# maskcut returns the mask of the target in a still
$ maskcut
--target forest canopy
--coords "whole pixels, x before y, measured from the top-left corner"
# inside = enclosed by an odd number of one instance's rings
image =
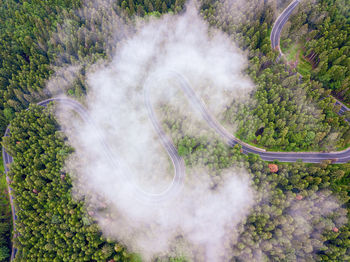
[[[85,71],[100,59],[109,60],[117,45],[110,48],[106,43],[113,37],[108,27],[104,27],[104,13],[95,12],[98,18],[82,16],[80,12],[93,13],[95,5],[83,6],[82,1],[51,0],[47,1],[30,1],[0,0],[0,129],[3,134],[7,125],[11,123],[11,136],[3,139],[3,145],[14,158],[9,175],[10,184],[13,189],[18,219],[14,245],[19,249],[14,261],[139,261],[139,256],[128,251],[123,244],[104,237],[83,200],[72,199],[72,175],[62,171],[65,159],[75,150],[69,146],[54,116],[52,106],[45,108],[33,104],[51,96],[45,87],[57,67],[73,65],[78,61],[84,62],[73,85],[64,90],[68,96],[84,101],[86,89]],[[223,1],[201,0],[200,15],[213,27],[223,31],[248,54],[249,63],[246,72],[257,87],[251,95],[251,103],[245,104],[233,101],[224,114],[224,122],[237,126],[236,136],[244,141],[270,150],[283,151],[327,151],[347,148],[350,144],[350,128],[343,115],[337,114],[340,109],[333,97],[350,104],[350,29],[349,6],[346,1],[320,0],[314,5],[309,1],[302,2],[287,24],[282,36],[282,49],[292,58],[294,50],[299,50],[300,67],[292,67],[282,59],[278,60],[278,52],[271,49],[270,34],[274,22],[280,11],[272,1],[249,0],[250,9],[242,10]],[[217,140],[210,144],[205,137],[196,137],[182,130],[182,118],[174,119],[179,114],[170,110],[162,124],[172,137],[179,153],[184,159],[188,167],[204,166],[219,176],[223,169],[237,165],[248,169],[255,189],[261,196],[260,201],[239,228],[239,242],[229,248],[233,254],[232,261],[254,261],[256,254],[264,255],[269,261],[350,261],[349,221],[349,193],[350,171],[349,164],[335,165],[328,161],[316,164],[274,162],[275,172],[259,156],[242,154],[240,145],[231,148]],[[185,6],[185,1],[163,0],[116,0],[109,11],[119,15],[121,21],[133,24],[135,17],[160,16],[165,13],[180,14]],[[8,261],[10,249],[9,241],[11,225],[8,198],[0,198],[0,260]],[[311,228],[308,232],[298,224],[298,217],[291,211],[301,209]],[[336,202],[338,207],[330,212],[319,211],[327,201]],[[73,34],[66,38],[59,34],[68,20]],[[185,261],[185,258],[163,257],[158,260]],[[231,11],[239,12],[233,17]],[[297,72],[303,76],[301,82]],[[270,192],[270,198],[264,198]]]

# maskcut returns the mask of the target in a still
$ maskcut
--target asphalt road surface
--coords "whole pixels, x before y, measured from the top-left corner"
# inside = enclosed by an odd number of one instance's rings
[[[341,101],[336,100],[335,104],[336,106],[340,105],[340,109],[338,113],[339,115],[343,115],[348,111],[350,110],[349,108],[340,102]],[[350,120],[348,119],[345,120],[349,123]]]
[[[13,227],[13,231],[14,233],[16,229],[15,220],[17,220],[17,216],[15,211],[15,207],[13,201],[14,198],[12,194],[12,189],[10,186],[10,182],[8,177],[7,174],[9,171],[9,166],[11,162],[12,164],[13,159],[6,151],[4,147],[2,147],[2,152],[4,169],[5,171],[8,189],[10,202],[12,215]],[[17,249],[12,245],[11,255],[10,259],[11,261],[14,259],[17,252]],[[5,132],[4,137],[9,136],[10,131],[8,126]]]
[[[267,151],[244,143],[235,137],[222,126],[210,113],[206,108],[204,103],[195,93],[188,82],[184,77],[174,72],[171,73],[176,76],[176,77],[179,82],[182,89],[191,103],[201,114],[203,118],[211,128],[215,130],[217,134],[221,136],[228,145],[233,146],[237,144],[241,144],[243,153],[247,154],[250,153],[258,154],[263,160],[270,161],[277,160],[283,162],[296,162],[297,160],[301,160],[304,162],[315,163],[319,163],[325,160],[331,160],[335,163],[347,163],[350,159],[350,148],[346,150],[338,152],[322,152],[324,153],[316,152],[279,152]]]
[[[280,15],[276,20],[274,24],[270,35],[271,45],[273,49],[278,49],[280,56],[283,56],[283,54],[280,47],[280,39],[282,30],[285,24],[288,20],[294,10],[298,5],[300,2],[300,0],[293,0],[287,7]],[[341,105],[341,107],[338,113],[338,115],[344,115],[344,113],[350,110],[350,109],[340,102],[340,101],[336,100],[335,105]],[[349,118],[345,120],[349,123]],[[298,72],[300,78],[302,77]]]
[[[276,20],[272,29],[270,36],[271,44],[273,49],[279,48],[278,49],[282,56],[282,52],[280,48],[280,36],[283,28],[285,24],[288,20],[291,14],[300,2],[300,0],[294,0],[281,14]]]

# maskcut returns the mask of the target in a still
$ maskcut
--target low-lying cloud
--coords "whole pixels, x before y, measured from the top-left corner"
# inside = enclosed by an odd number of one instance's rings
[[[175,108],[188,118],[196,130],[209,128],[181,90],[178,75],[188,82],[213,115],[219,116],[233,98],[242,99],[252,87],[252,83],[241,73],[246,65],[246,58],[227,36],[221,32],[209,29],[207,24],[198,16],[195,9],[189,6],[183,15],[165,15],[158,19],[152,17],[138,22],[134,32],[120,43],[119,47],[111,62],[93,67],[87,75],[88,90],[86,104],[94,125],[81,121],[79,117],[63,108],[58,109],[59,120],[67,134],[70,143],[76,150],[67,162],[67,169],[73,172],[74,192],[78,197],[85,196],[88,208],[101,227],[105,235],[126,245],[129,250],[140,253],[144,259],[149,260],[156,256],[183,254],[197,261],[219,261],[227,258],[230,243],[234,242],[237,236],[237,225],[243,222],[254,202],[254,193],[251,188],[249,174],[245,170],[234,168],[224,171],[219,183],[215,185],[208,170],[204,168],[193,170],[186,168],[186,177],[179,193],[172,197],[155,203],[142,199],[142,192],[149,194],[157,194],[167,190],[174,177],[174,168],[152,124],[145,104],[144,83],[148,83],[151,103],[160,122],[162,114],[160,106],[169,105]],[[75,74],[61,73],[69,78]],[[195,126],[201,121],[200,129]]]

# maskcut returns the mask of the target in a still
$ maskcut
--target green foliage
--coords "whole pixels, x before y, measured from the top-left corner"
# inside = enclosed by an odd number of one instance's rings
[[[50,67],[51,61],[48,54],[50,34],[57,24],[59,16],[64,9],[77,7],[80,0],[74,1],[57,0],[39,1],[26,1],[2,0],[0,3],[0,22],[1,26],[0,31],[0,131],[2,134],[8,122],[14,117],[13,112],[26,108],[30,102],[37,101],[46,96],[42,90],[46,81],[51,73]]]
[[[326,97],[330,94],[324,90],[319,82],[305,79],[301,82],[294,69],[286,70],[286,66],[282,60],[276,63],[277,53],[270,48],[269,32],[274,22],[273,13],[277,12],[270,3],[252,0],[251,7],[248,11],[240,13],[234,9],[228,11],[225,5],[216,1],[210,4],[203,4],[202,14],[210,23],[228,33],[239,43],[241,47],[249,52],[249,65],[247,72],[258,88],[253,94],[254,103],[244,105],[234,102],[225,115],[226,122],[239,126],[236,135],[243,140],[271,150],[282,151],[304,151],[313,150],[317,151],[341,148],[349,144],[350,140],[350,129],[348,123],[344,122],[344,117],[339,117],[336,113],[337,109],[334,105],[334,99],[328,98],[320,101],[320,97]],[[245,22],[238,25],[234,17],[241,17]],[[228,16],[228,12],[235,12],[235,16]]]
[[[11,224],[12,223],[11,214],[10,203],[8,197],[6,178],[4,173],[3,166],[1,162],[0,168],[0,224],[0,261],[7,261],[7,259],[10,255],[11,243],[11,234],[10,232],[12,227]],[[0,158],[0,161],[2,162],[2,158]]]
[[[300,56],[300,59],[297,66],[297,71],[304,77],[310,77],[312,69],[312,65],[306,60],[304,56]]]
[[[334,0],[323,0],[316,3],[306,2],[301,2],[298,11],[291,17],[290,22],[291,26],[287,30],[285,36],[292,40],[291,43],[299,41],[303,45],[302,49],[305,54],[302,58],[308,61],[309,67],[307,70],[313,80],[320,81],[325,89],[330,89],[334,95],[347,103],[350,103],[350,92],[349,88],[350,80],[350,22],[349,15],[350,9],[348,1],[344,0],[332,1]],[[299,67],[300,73],[305,74],[306,70],[305,66],[307,63],[303,61],[304,66]]]
[[[8,121],[12,120],[14,117],[15,116],[14,111],[12,108],[5,108],[3,112],[4,114],[5,119]]]
[[[275,174],[270,173],[267,163],[261,160],[259,156],[251,154],[247,156],[240,153],[240,145],[232,148],[223,145],[218,141],[207,143],[191,137],[186,137],[178,141],[178,145],[186,144],[188,140],[198,141],[197,149],[192,151],[185,157],[187,166],[200,166],[204,165],[211,168],[217,175],[224,168],[236,165],[247,167],[251,174],[254,187],[260,197],[260,202],[253,208],[246,221],[240,226],[238,241],[229,252],[233,252],[233,261],[256,261],[253,254],[259,254],[268,261],[346,261],[348,257],[346,253],[349,246],[348,237],[350,233],[348,220],[342,227],[341,219],[347,214],[340,208],[329,213],[322,213],[319,209],[325,201],[334,198],[343,206],[347,207],[349,212],[350,168],[349,164],[343,165],[330,165],[330,161],[312,165],[299,162],[290,164],[284,163],[277,163],[279,171]],[[335,233],[331,230],[335,226],[339,227],[339,232]],[[327,190],[333,191],[333,195],[327,194]],[[307,222],[300,223],[300,219],[306,219]],[[297,195],[302,196],[302,199],[297,200]],[[302,213],[302,217],[297,216]]]
[[[65,145],[62,134],[57,131],[57,124],[50,113],[50,109],[45,109],[39,106],[32,106],[27,110],[20,113],[11,122],[11,137],[4,138],[5,147],[13,155],[14,159],[9,175],[15,198],[18,219],[16,225],[18,234],[15,243],[19,251],[16,256],[16,261],[35,261],[39,260],[58,261],[105,261],[114,257],[119,257],[120,261],[128,261],[128,255],[123,248],[115,250],[112,244],[107,243],[102,237],[97,225],[84,211],[84,204],[73,200],[70,193],[72,186],[69,174],[62,177],[60,171],[63,167],[63,163],[68,153],[72,152],[72,149]]]
[[[10,252],[9,248],[5,246],[1,246],[0,249],[0,261],[6,261],[4,260],[10,257]]]
[[[126,11],[127,15],[132,16],[136,15],[142,17],[146,15],[152,15],[158,17],[162,14],[170,12],[176,13],[180,12],[183,8],[186,1],[182,0],[153,0],[117,0],[117,4],[124,10]]]
[[[138,254],[132,253],[134,254],[130,254],[130,261],[133,262],[142,262],[141,256]]]

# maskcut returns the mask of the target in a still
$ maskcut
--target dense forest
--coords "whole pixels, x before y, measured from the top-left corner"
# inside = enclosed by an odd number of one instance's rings
[[[269,32],[272,27],[277,10],[271,5],[265,5],[260,1],[253,1],[250,11],[243,14],[235,14],[240,9],[236,6],[226,6],[222,3],[215,0],[213,4],[207,3],[203,5],[203,16],[213,25],[232,35],[242,48],[249,51],[250,62],[248,72],[257,85],[257,89],[254,95],[254,103],[234,106],[227,110],[226,121],[239,125],[236,135],[246,141],[273,150],[299,151],[316,150],[329,150],[338,147],[342,148],[349,144],[350,134],[349,125],[344,121],[344,117],[339,117],[336,113],[339,109],[334,104],[334,100],[319,82],[305,78],[301,84],[295,68],[287,67],[282,59],[276,64],[277,52],[271,49],[270,45]],[[246,22],[237,25],[236,18],[227,10],[231,10],[236,16],[241,16]]]
[[[120,7],[124,10],[125,10],[128,16],[134,16],[132,15],[143,16],[153,14],[161,14],[170,12],[177,13],[182,11],[185,3],[187,1],[181,0],[174,1],[170,0],[163,1],[159,0],[145,0],[137,1],[139,0],[134,1],[118,0],[117,2]]]
[[[275,63],[276,54],[270,49],[269,32],[278,11],[272,6],[263,4],[259,1],[252,1],[253,8],[248,12],[243,14],[247,21],[238,25],[226,10],[236,11],[218,2],[212,3],[204,1],[202,7],[203,16],[211,24],[220,28],[235,38],[242,48],[250,50],[250,60],[249,73],[258,86],[255,96],[257,103],[243,107],[239,113],[228,110],[226,121],[240,125],[237,136],[244,140],[270,149],[291,151],[304,150],[325,150],[346,147],[349,143],[350,131],[345,121],[334,112],[339,109],[334,107],[332,97],[328,97],[327,88],[317,80],[306,79],[301,86],[291,67],[289,72],[283,63]],[[46,3],[40,1],[22,4],[12,1],[4,1],[1,11],[5,26],[1,31],[2,41],[15,42],[16,44],[2,44],[0,50],[2,59],[0,88],[3,99],[0,126],[3,131],[9,120],[13,118],[15,112],[27,107],[28,103],[37,101],[49,95],[42,91],[55,65],[60,64],[74,65],[75,61],[84,60],[87,65],[101,58],[108,59],[115,49],[108,44],[108,39],[113,38],[109,29],[116,23],[103,18],[105,9],[94,11],[98,14],[94,17],[84,16],[84,13],[92,12],[93,8],[87,5],[78,12],[69,12],[69,8],[73,9],[80,6],[78,2],[69,3],[64,1]],[[76,97],[83,97],[86,90],[84,83],[85,65],[74,85],[65,90],[69,94]],[[136,10],[143,4],[153,6],[152,13],[165,11],[158,2],[146,1],[144,3],[136,1],[133,5]],[[64,18],[70,21],[65,30],[78,33],[62,37],[63,34],[55,34],[56,30],[61,31]],[[185,3],[177,1],[173,3],[165,1],[168,10],[174,12],[182,8]],[[113,9],[107,12],[117,12],[121,8],[132,10],[124,2],[117,2]],[[24,20],[10,18],[22,13],[28,16],[36,14],[33,18],[28,17]],[[252,20],[261,17],[258,24]],[[342,81],[345,87],[349,86],[346,81]]]
[[[350,102],[350,91],[349,89],[350,81],[350,20],[349,16],[350,10],[349,2],[345,0],[335,1],[330,1],[322,0],[315,4],[307,1],[302,1],[301,4],[286,26],[282,40],[283,46],[286,51],[290,53],[290,60],[301,60],[297,68],[302,74],[312,79],[321,83],[323,88],[332,90],[332,94],[341,100],[349,104]]]
[[[71,194],[72,186],[70,176],[60,171],[63,166],[63,161],[72,150],[64,142],[64,136],[57,130],[58,125],[49,110],[39,106],[32,106],[26,111],[22,111],[11,123],[11,136],[3,140],[8,151],[15,159],[10,172],[11,185],[15,193],[17,216],[16,227],[18,236],[15,243],[19,250],[16,256],[16,261],[37,261],[42,259],[49,261],[105,261],[109,259],[116,261],[124,261],[132,258],[117,244],[108,242],[103,239],[98,228],[84,208],[84,203],[73,201]]]
[[[12,224],[11,217],[11,212],[7,191],[7,185],[6,178],[4,174],[4,171],[2,167],[2,162],[0,165],[1,166],[0,171],[0,192],[1,190],[0,199],[0,261],[8,261],[6,260],[10,257],[11,243],[11,228],[12,230],[11,222]],[[1,157],[0,160],[2,161]]]
[[[77,8],[79,1],[52,0],[46,1],[27,1],[1,0],[0,3],[0,106],[0,130],[3,134],[9,121],[14,117],[14,112],[17,112],[27,107],[29,103],[38,101],[48,96],[43,91],[46,82],[52,72],[51,65],[53,61],[49,54],[50,44],[50,34],[55,28],[62,18],[61,14],[63,10]]]
[[[186,135],[186,131],[171,126],[182,126],[181,121],[175,122],[165,119],[170,133],[175,135],[174,140],[188,167],[204,165],[212,169],[214,174],[219,176],[221,171],[233,165],[243,166],[250,170],[255,188],[261,195],[261,200],[264,204],[254,208],[245,223],[241,225],[238,245],[231,246],[236,262],[254,258],[255,250],[261,250],[272,261],[292,260],[305,261],[316,260],[345,261],[349,258],[346,251],[349,246],[349,225],[346,218],[347,214],[350,171],[349,165],[330,165],[329,161],[315,165],[299,163],[287,164],[277,163],[277,171],[272,172],[267,163],[261,160],[255,155],[246,156],[240,153],[240,146],[230,148],[217,140],[209,143],[205,137],[193,137]],[[70,193],[72,188],[70,175],[61,172],[64,158],[73,150],[64,144],[64,134],[57,130],[57,124],[49,110],[38,106],[31,106],[30,110],[21,112],[11,123],[12,135],[4,140],[6,148],[15,157],[10,174],[11,185],[16,193],[18,216],[16,246],[20,249],[16,261],[34,261],[41,257],[53,261],[108,261],[133,261],[134,257],[126,252],[119,244],[106,241],[102,238],[97,226],[82,202],[73,201]],[[300,207],[311,220],[307,223],[320,225],[311,233],[301,226],[290,211]],[[331,196],[342,205],[334,212],[322,213],[319,209]],[[175,136],[179,131],[184,132],[179,136]]]
[[[11,137],[3,139],[3,144],[14,159],[9,176],[15,193],[18,217],[15,244],[19,250],[15,261],[137,261],[137,256],[130,254],[120,244],[104,239],[82,201],[73,200],[71,195],[72,183],[70,175],[61,171],[64,160],[73,149],[66,145],[64,134],[58,131],[58,125],[49,109],[33,106],[27,111],[21,111],[29,105],[51,95],[44,90],[46,82],[55,72],[56,66],[73,65],[79,61],[84,63],[74,84],[63,90],[71,96],[82,100],[87,89],[84,78],[86,68],[100,59],[109,59],[118,45],[111,47],[113,36],[111,29],[118,21],[109,21],[105,12],[119,13],[121,20],[132,23],[135,16],[160,15],[168,12],[181,14],[185,1],[137,0],[114,1],[111,9],[100,8],[77,1],[54,0],[46,1],[28,1],[0,0],[0,128],[3,132],[11,120]],[[201,4],[201,15],[211,26],[223,30],[248,53],[249,61],[247,71],[257,87],[249,104],[241,104],[234,100],[222,119],[224,123],[238,125],[237,136],[244,141],[269,149],[281,151],[332,150],[350,145],[350,127],[338,113],[331,94],[350,103],[349,78],[349,5],[345,5],[346,1],[319,0],[315,9],[306,0],[292,17],[283,35],[282,47],[289,55],[295,49],[294,44],[301,48],[300,55],[303,63],[298,67],[281,60],[277,61],[278,53],[271,49],[269,34],[275,19],[281,10],[269,1],[249,0],[250,9],[242,11],[236,6],[221,1],[203,0]],[[205,137],[193,137],[181,129],[181,120],[170,119],[175,115],[170,113],[164,124],[168,132],[172,134],[179,152],[185,159],[187,166],[206,165],[219,177],[221,170],[236,165],[246,167],[251,173],[255,188],[261,195],[262,204],[255,207],[245,223],[241,225],[238,245],[229,247],[234,255],[233,261],[257,260],[256,253],[258,249],[271,261],[349,261],[350,236],[349,224],[343,220],[349,207],[349,188],[350,170],[349,165],[332,165],[327,161],[320,164],[306,164],[299,162],[291,164],[275,163],[279,170],[272,172],[268,164],[254,155],[245,156],[240,151],[240,147],[230,148],[218,141],[209,143]],[[9,257],[9,212],[7,200],[3,198],[0,225],[0,260]],[[322,202],[330,197],[341,203],[341,208],[335,212],[323,213],[317,216],[314,208],[309,206],[311,201],[322,207]],[[309,223],[315,227],[307,234],[290,212],[299,206],[310,219]],[[269,198],[263,198],[267,191],[273,192]],[[302,81],[298,78],[297,71],[303,75]],[[59,34],[65,30],[75,34]],[[83,13],[94,13],[96,16],[87,16]]]
[[[252,174],[255,188],[262,196],[261,202],[255,207],[248,217],[247,222],[241,225],[238,243],[232,247],[233,257],[232,261],[260,261],[259,256],[267,261],[346,261],[350,258],[348,251],[350,246],[349,239],[350,234],[349,223],[343,224],[347,219],[347,212],[345,208],[322,213],[321,209],[326,207],[329,196],[333,195],[344,207],[349,207],[349,165],[332,165],[328,162],[315,165],[309,165],[301,163],[285,164],[277,163],[278,172],[271,172],[267,163],[261,160],[255,155],[246,156],[240,153],[240,147],[230,148],[220,142],[210,143],[203,143],[203,139],[189,136],[185,136],[177,142],[188,166],[204,165],[210,167],[214,173],[238,163],[248,168]],[[297,216],[291,211],[298,210],[300,216],[308,217],[308,222],[299,224]],[[272,188],[271,195],[269,193]]]

